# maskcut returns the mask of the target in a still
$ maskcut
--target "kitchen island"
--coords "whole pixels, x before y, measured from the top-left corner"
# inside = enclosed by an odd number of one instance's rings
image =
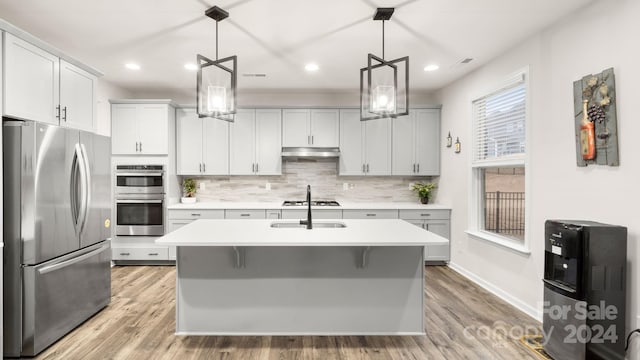
[[[447,244],[448,240],[398,219],[386,219],[375,221],[345,219],[314,221],[311,231],[288,221],[256,220],[197,220],[158,239],[157,244],[177,247],[176,319],[176,335],[424,335],[423,315],[424,273],[423,247],[429,244]]]

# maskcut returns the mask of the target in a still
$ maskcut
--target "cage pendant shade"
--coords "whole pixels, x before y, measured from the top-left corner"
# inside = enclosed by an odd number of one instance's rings
[[[204,15],[216,20],[216,59],[213,60],[199,54],[197,56],[197,87],[196,91],[197,99],[197,112],[199,117],[210,117],[231,122],[233,122],[236,111],[237,72],[237,56],[232,56],[220,59],[218,59],[218,38],[217,23],[227,17],[228,13],[215,6],[206,11]]]
[[[379,57],[370,53],[367,59],[367,66],[360,69],[360,105],[361,121],[385,118],[393,118],[409,114],[409,57],[407,56],[391,60],[384,60],[384,20],[389,20],[393,12],[393,8],[379,8],[375,15],[373,20],[383,20],[382,51],[383,57]]]

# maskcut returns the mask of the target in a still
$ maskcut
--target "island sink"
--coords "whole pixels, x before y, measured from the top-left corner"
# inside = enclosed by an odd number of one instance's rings
[[[276,228],[307,228],[307,224],[302,224],[299,222],[273,222],[269,227]],[[313,228],[346,228],[346,224],[341,222],[313,222]]]

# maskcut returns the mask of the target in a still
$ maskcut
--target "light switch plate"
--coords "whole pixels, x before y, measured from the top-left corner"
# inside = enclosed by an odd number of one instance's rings
[[[409,183],[408,188],[410,190],[412,190],[414,185],[414,183]]]
[[[265,190],[271,190],[271,185],[268,181],[265,185]]]
[[[349,183],[343,183],[343,190],[345,191],[349,189]]]
[[[200,182],[199,185],[199,189],[201,190],[205,190],[205,184],[204,182]]]

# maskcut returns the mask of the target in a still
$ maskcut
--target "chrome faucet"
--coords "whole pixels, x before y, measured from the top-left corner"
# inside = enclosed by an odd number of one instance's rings
[[[311,204],[311,194],[310,185],[307,185],[307,193],[306,200],[308,209],[307,210],[307,219],[305,220],[300,220],[300,224],[302,225],[306,225],[307,230],[308,229],[312,229],[312,225]]]

